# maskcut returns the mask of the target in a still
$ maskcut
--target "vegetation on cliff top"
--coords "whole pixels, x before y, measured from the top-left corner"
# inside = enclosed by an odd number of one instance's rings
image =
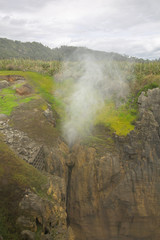
[[[19,104],[28,102],[32,100],[37,98],[39,96],[34,95],[27,97],[22,97],[16,94],[15,95],[15,90],[10,87],[4,89],[2,89],[0,93],[1,100],[0,101],[0,113],[8,115],[10,115],[14,108],[18,106]]]
[[[61,80],[63,73],[61,76],[62,67],[62,63],[57,61],[49,62],[15,59],[13,60],[0,60],[0,75],[11,75],[17,74],[25,77],[36,91],[32,96],[24,97],[17,96],[12,88],[5,89],[0,91],[1,101],[0,112],[9,115],[14,108],[20,103],[29,101],[40,96],[52,105],[52,109],[60,115],[62,120],[65,118],[65,105],[67,105],[67,97],[72,91],[75,79],[79,77],[82,71],[80,66],[73,62],[68,62],[66,66],[68,73],[65,79]],[[133,124],[137,117],[137,103],[138,97],[142,91],[156,87],[158,87],[160,83],[160,61],[150,62],[144,62],[131,64],[131,63],[123,61],[116,63],[127,77],[129,88],[129,94],[124,103],[120,99],[118,107],[114,99],[110,100],[106,99],[104,107],[98,112],[95,120],[95,124],[103,124],[105,126],[110,128],[119,135],[125,135],[129,132],[134,129],[134,124]],[[14,71],[13,69],[17,70],[19,67],[26,71]],[[51,76],[53,73],[57,75],[56,79]],[[72,69],[76,69],[76,71],[71,74]],[[8,71],[4,70],[11,68],[12,70]],[[73,76],[70,79],[69,76]]]
[[[49,103],[52,105],[53,109],[57,111],[59,113],[61,113],[61,103],[53,94],[56,88],[55,83],[52,77],[33,72],[12,71],[0,71],[0,75],[19,75],[25,77],[26,80],[33,86],[35,93],[32,94],[28,96],[18,96],[15,91],[11,86],[7,88],[1,90],[0,95],[1,96],[0,103],[0,113],[3,113],[9,116],[15,107],[22,103],[28,102],[41,96],[43,98]]]

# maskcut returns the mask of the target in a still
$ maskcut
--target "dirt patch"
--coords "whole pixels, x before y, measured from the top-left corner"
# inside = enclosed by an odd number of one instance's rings
[[[21,105],[15,109],[11,115],[10,120],[10,124],[15,127],[15,128],[24,132],[27,133],[28,136],[33,139],[37,142],[48,146],[53,146],[53,144],[57,141],[59,134],[59,132],[55,126],[45,117],[44,110],[41,109],[42,104],[43,105],[47,103],[42,99],[37,99]],[[53,117],[56,118],[56,116]]]

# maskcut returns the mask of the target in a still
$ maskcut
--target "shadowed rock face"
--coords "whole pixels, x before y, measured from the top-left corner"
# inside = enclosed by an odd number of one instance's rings
[[[160,89],[148,90],[148,96],[145,96],[143,92],[139,98],[139,104],[140,118],[136,125],[135,130],[131,132],[126,138],[119,137],[115,137],[116,146],[114,151],[104,153],[103,156],[98,156],[94,148],[86,148],[79,145],[74,146],[72,153],[70,157],[75,164],[72,170],[68,200],[68,218],[76,236],[76,240],[152,240],[160,240],[160,135]]]

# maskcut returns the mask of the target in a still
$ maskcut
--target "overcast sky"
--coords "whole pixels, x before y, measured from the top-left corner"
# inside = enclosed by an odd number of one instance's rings
[[[116,52],[133,56],[153,59],[156,58],[160,58],[160,0],[15,0],[0,0],[0,37],[23,41],[38,41],[50,47],[58,47],[62,45],[81,46],[85,46],[92,49],[101,50],[109,52]]]

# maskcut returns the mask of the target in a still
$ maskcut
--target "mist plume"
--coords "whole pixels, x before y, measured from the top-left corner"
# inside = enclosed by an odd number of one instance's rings
[[[116,68],[118,67],[114,67],[110,60],[105,64],[101,62],[96,60],[95,57],[86,55],[85,54],[82,56],[78,56],[78,64],[80,64],[82,69],[81,74],[75,81],[74,87],[72,92],[67,102],[66,111],[66,119],[63,124],[63,133],[64,137],[70,146],[74,144],[78,139],[90,134],[93,127],[95,116],[96,118],[97,111],[101,109],[104,105],[104,100],[111,97],[114,93],[118,98],[124,96],[128,91],[128,89],[125,76]]]

